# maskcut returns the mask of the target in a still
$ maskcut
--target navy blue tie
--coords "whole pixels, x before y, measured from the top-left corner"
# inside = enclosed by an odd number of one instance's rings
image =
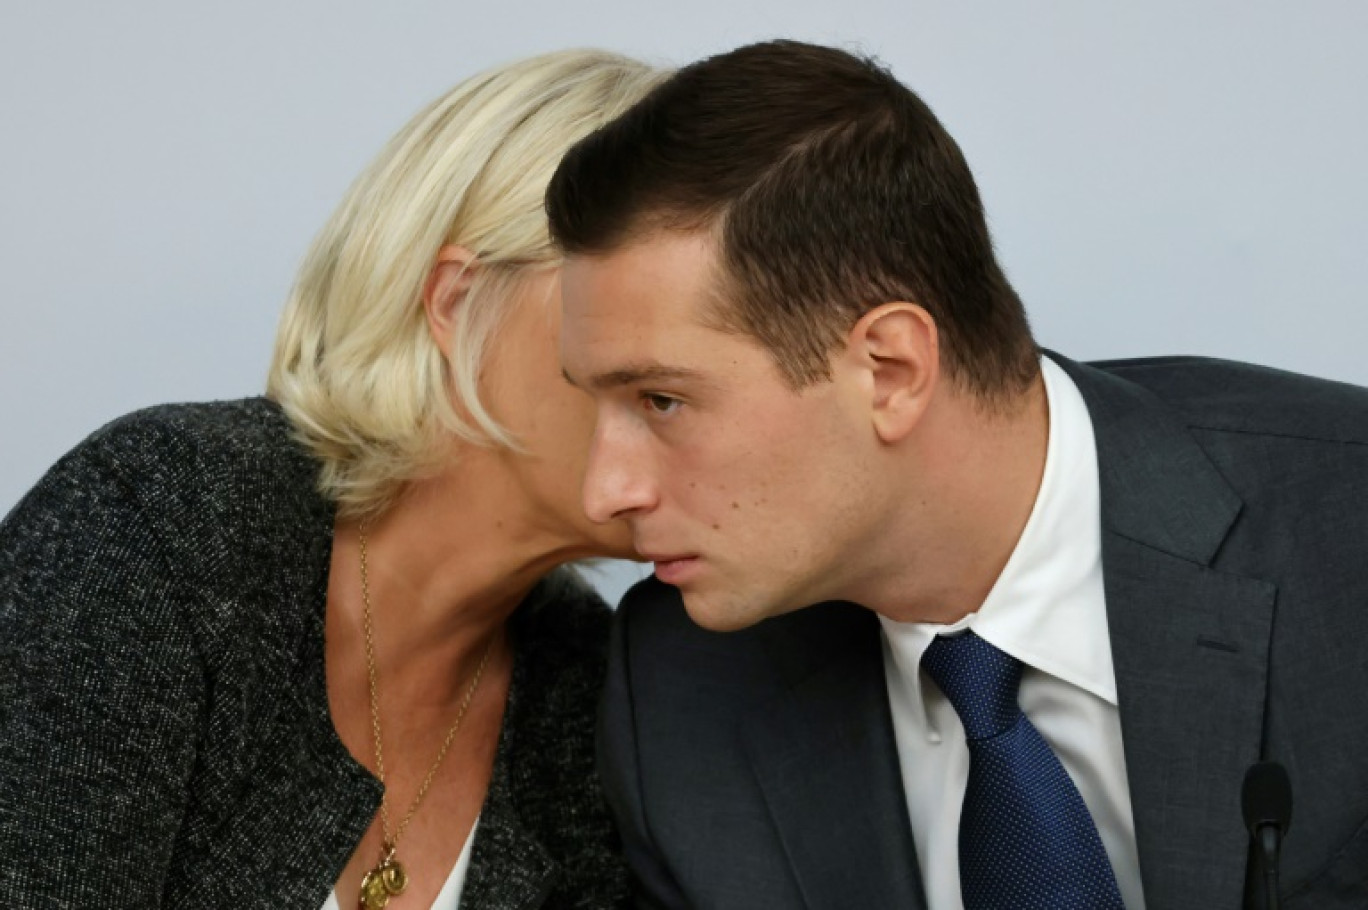
[[[921,664],[955,708],[965,729],[971,757],[959,833],[961,892],[966,910],[1124,910],[1113,872],[1090,813],[1065,768],[1017,704],[1022,663],[970,632],[953,637],[937,637],[925,652]]]

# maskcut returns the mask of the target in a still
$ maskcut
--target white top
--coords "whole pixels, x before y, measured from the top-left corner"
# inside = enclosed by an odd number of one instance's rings
[[[1006,566],[978,611],[949,626],[881,620],[884,636],[885,674],[908,809],[929,910],[963,910],[958,866],[958,829],[969,765],[969,752],[961,722],[952,705],[920,669],[921,656],[937,633],[969,630],[1025,664],[1018,702],[1074,781],[1097,826],[1127,909],[1144,910],[1107,622],[1101,562],[1100,498],[1096,447],[1090,418],[1081,394],[1063,370],[1047,358],[1041,359],[1050,417],[1046,462],[1040,489],[1030,517]]]
[[[446,881],[431,905],[431,910],[458,910],[462,891],[470,863],[475,834],[479,821],[478,816],[468,835],[462,850]],[[334,888],[320,910],[340,910],[340,903]],[[355,906],[355,899],[347,905]]]

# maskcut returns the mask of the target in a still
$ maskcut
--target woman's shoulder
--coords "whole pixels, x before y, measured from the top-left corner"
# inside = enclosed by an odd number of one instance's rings
[[[212,486],[224,476],[219,467],[251,457],[252,451],[266,448],[266,440],[284,438],[277,427],[283,418],[275,406],[261,398],[230,402],[160,405],[125,414],[94,431],[54,463],[9,515],[5,523],[67,511],[147,510],[159,499],[185,497],[196,487]]]
[[[262,397],[235,401],[162,405],[130,413],[98,429],[59,460],[0,523],[0,578],[17,585],[27,572],[47,572],[57,553],[131,548],[118,572],[129,578],[140,565],[148,577],[161,577],[187,591],[220,592],[261,575],[261,567],[282,559],[302,562],[300,549],[315,551],[331,534],[331,508],[315,490],[316,465],[294,438],[288,420],[276,405]]]
[[[40,664],[53,679],[80,668],[92,679],[119,680],[166,671],[166,680],[194,669],[204,618],[213,611],[198,607],[212,599],[200,596],[222,560],[227,523],[207,505],[228,472],[222,466],[235,458],[224,454],[232,428],[273,421],[268,405],[254,401],[205,405],[172,405],[147,409],[119,418],[94,432],[55,463],[0,523],[0,636],[21,655],[34,679]],[[190,691],[180,688],[167,682],[167,691]],[[98,642],[102,649],[86,654]]]
[[[129,413],[94,431],[55,465],[34,492],[72,482],[123,497],[170,535],[193,540],[211,532],[214,527],[241,532],[240,522],[252,516],[258,521],[280,512],[317,512],[322,503],[316,490],[317,464],[296,439],[288,419],[273,401],[259,397],[236,400],[158,405]]]
[[[77,843],[66,859],[95,857],[86,869],[71,861],[55,865],[60,881],[83,883],[88,905],[108,904],[117,888],[152,902],[166,883],[132,873],[157,867],[187,830],[207,831],[240,813],[244,782],[281,742],[281,731],[321,729],[321,659],[317,686],[301,685],[302,641],[322,643],[321,626],[311,635],[326,571],[331,524],[315,493],[306,458],[293,453],[286,421],[269,401],[257,400],[155,407],[122,417],[97,431],[61,458],[0,524],[0,779],[16,781],[10,791],[37,793],[44,798],[0,807],[13,824],[0,823],[0,846],[30,842]],[[124,861],[111,863],[98,847],[118,842]],[[291,751],[281,766],[297,767],[298,757]]]
[[[278,405],[262,396],[235,400],[158,405],[131,412],[99,428],[73,449],[66,459],[98,463],[136,483],[140,479],[150,484],[180,478],[176,465],[193,463],[202,468],[218,464],[227,467],[239,462],[294,461],[303,467],[309,460],[295,440],[288,421]],[[200,477],[211,481],[214,475]]]

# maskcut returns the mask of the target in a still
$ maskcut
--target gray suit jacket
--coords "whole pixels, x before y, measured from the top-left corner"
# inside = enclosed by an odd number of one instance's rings
[[[1239,803],[1245,769],[1262,757],[1283,762],[1293,781],[1296,810],[1281,862],[1285,910],[1368,908],[1368,390],[1237,364],[1179,357],[1084,366],[1056,357],[1081,389],[1094,422],[1100,464],[1105,591],[1142,877],[1149,910],[1260,907]],[[619,611],[600,732],[600,762],[642,906],[709,908],[922,908],[924,903],[889,714],[876,616],[861,607],[824,603],[734,634],[709,633],[689,622],[675,590],[651,579],[632,590]]]

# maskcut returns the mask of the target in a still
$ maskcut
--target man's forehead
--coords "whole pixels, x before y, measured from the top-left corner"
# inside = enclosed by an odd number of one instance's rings
[[[718,325],[716,283],[712,280],[714,256],[709,233],[659,230],[639,237],[609,252],[566,256],[562,286],[566,318],[562,331],[562,364],[571,383],[592,390],[665,381],[705,384],[709,350],[715,353],[724,333]]]

